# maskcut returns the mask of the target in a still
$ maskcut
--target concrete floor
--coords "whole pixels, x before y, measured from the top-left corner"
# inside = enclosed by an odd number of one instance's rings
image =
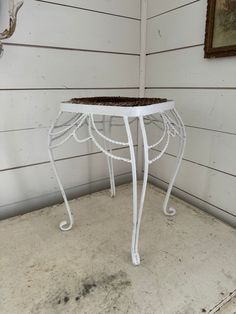
[[[171,198],[171,203],[177,210],[177,216],[169,218],[163,215],[161,209],[164,193],[152,185],[148,186],[141,232],[140,250],[142,262],[139,267],[132,266],[130,258],[131,217],[131,185],[118,186],[116,198],[111,199],[107,190],[71,201],[75,216],[75,226],[70,232],[60,232],[58,225],[65,215],[63,205],[48,208],[0,222],[0,314],[52,313],[62,314],[84,313],[103,314],[107,313],[152,314],[187,314],[214,313],[220,308],[219,313],[236,313],[236,305],[235,298],[229,301],[230,292],[234,297],[236,286],[236,231],[218,220],[175,198]]]

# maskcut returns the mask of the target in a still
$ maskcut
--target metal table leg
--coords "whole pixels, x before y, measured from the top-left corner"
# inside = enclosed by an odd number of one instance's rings
[[[68,201],[67,197],[60,179],[54,159],[53,149],[63,144],[67,139],[54,145],[53,144],[54,139],[58,139],[65,134],[65,132],[69,130],[71,128],[65,127],[64,129],[57,132],[53,132],[56,126],[57,121],[58,122],[64,112],[60,111],[55,121],[52,125],[49,131],[48,136],[48,148],[49,158],[57,181],[64,201],[68,215],[69,219],[69,222],[63,220],[60,224],[60,228],[62,231],[66,231],[71,229],[73,224],[73,215],[70,207]],[[62,125],[61,126],[65,125],[68,121]]]
[[[176,109],[170,110],[175,118],[175,121],[171,119],[170,122],[175,129],[180,142],[178,151],[177,155],[177,159],[176,166],[175,170],[168,186],[168,188],[164,202],[163,207],[164,214],[170,216],[175,215],[176,211],[173,207],[167,208],[168,203],[172,188],[180,167],[183,156],[186,143],[186,133],[185,128],[183,122]]]
[[[162,157],[166,150],[169,144],[170,136],[179,138],[180,142],[179,150],[177,156],[177,163],[176,168],[169,184],[163,207],[163,210],[166,215],[173,215],[177,212],[172,207],[167,210],[167,206],[172,188],[180,166],[182,159],[184,151],[186,140],[186,135],[184,125],[179,115],[175,109],[174,109],[169,112],[173,115],[173,118],[166,113],[162,113],[162,117],[164,125],[164,131],[161,139],[152,145],[149,146],[144,122],[143,117],[139,117],[140,128],[141,130],[143,143],[144,153],[144,170],[142,190],[141,195],[139,207],[138,206],[137,186],[136,165],[132,137],[127,117],[124,117],[125,125],[129,143],[131,159],[132,170],[133,188],[133,223],[132,244],[131,249],[132,261],[134,265],[140,265],[140,256],[138,250],[138,245],[140,228],[141,220],[145,197],[148,175],[148,171],[149,165]],[[151,160],[149,160],[149,150],[158,145],[162,143],[165,138],[166,140],[165,144],[163,148],[157,156]]]
[[[170,216],[175,215],[176,211],[175,209],[171,207],[169,208],[167,207],[172,188],[180,167],[184,152],[186,141],[186,135],[185,128],[183,122],[176,109],[172,109],[167,112],[160,113],[162,119],[163,127],[162,131],[163,131],[161,138],[153,144],[148,146],[149,150],[159,146],[165,144],[161,150],[156,150],[160,153],[156,157],[149,161],[149,165],[150,164],[160,159],[164,154],[167,149],[168,145],[169,145],[170,137],[177,137],[179,140],[179,146],[177,156],[177,160],[175,169],[170,181],[167,191],[163,206],[163,210],[164,214]],[[149,119],[151,119],[151,122],[162,122],[151,115]]]
[[[115,197],[115,195],[116,191],[115,186],[114,169],[113,160],[110,156],[106,155],[107,159],[109,174],[110,181],[110,185],[111,197]],[[110,115],[108,122],[108,128],[107,126],[105,118],[106,118],[104,115],[103,125],[104,123],[104,132],[105,134],[109,133],[108,134],[109,139],[111,136],[112,117]],[[111,142],[108,142],[108,149],[107,146],[107,142],[104,138],[104,144],[105,150],[112,154],[112,151]]]

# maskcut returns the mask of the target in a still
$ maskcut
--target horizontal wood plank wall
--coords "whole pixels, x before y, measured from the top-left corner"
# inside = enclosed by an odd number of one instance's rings
[[[236,126],[235,122],[236,112],[236,84],[235,57],[208,60],[203,58],[203,49],[207,0],[189,1],[157,1],[149,0],[149,7],[147,45],[147,63],[146,96],[152,97],[156,96],[165,97],[176,100],[177,108],[183,119],[186,126],[187,136],[187,145],[181,169],[176,181],[174,192],[190,202],[236,226],[236,168],[235,164],[236,156]],[[172,142],[162,161],[150,167],[150,179],[156,184],[165,187],[170,178],[170,171],[173,167],[176,150],[176,145]]]
[[[0,119],[0,219],[62,201],[49,161],[47,150],[47,132],[59,109],[59,102],[75,97],[111,95],[138,96],[139,68],[139,45],[140,11],[139,3],[133,0],[113,1],[64,1],[46,1],[26,0],[19,14],[17,29],[13,37],[4,42],[4,54],[0,60],[0,108],[1,112]],[[72,197],[108,186],[108,171],[105,158],[93,145],[87,144],[79,146],[71,141],[55,153],[59,171],[62,175],[64,184],[71,198]],[[118,162],[114,164],[117,182],[123,182],[129,179],[130,175],[129,164]],[[114,153],[119,156],[128,156],[128,149],[115,147]],[[124,132],[117,127],[112,130],[114,138],[124,138]],[[136,135],[136,127],[135,122],[132,126]]]
[[[35,0],[41,2],[55,3],[54,4],[70,6],[84,10],[95,11],[99,13],[105,14],[116,15],[121,16],[125,18],[131,18],[135,19],[140,20],[140,2],[136,0],[119,0],[119,5],[117,5],[117,0],[100,0],[96,1],[92,0]]]
[[[45,2],[29,0],[25,0],[24,6],[19,14],[19,18],[20,22],[13,36],[7,42],[18,44],[19,43],[27,45],[31,45],[67,48],[78,50],[90,50],[105,51],[119,53],[139,54],[139,25],[140,21],[128,18],[103,14],[100,14],[96,12],[78,9],[67,5],[63,6]],[[35,23],[36,18],[40,21],[48,21],[45,23]]]

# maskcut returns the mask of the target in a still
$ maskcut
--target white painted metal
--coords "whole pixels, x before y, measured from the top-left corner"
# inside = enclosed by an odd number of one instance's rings
[[[138,203],[137,196],[138,198],[137,191],[137,178],[136,163],[133,144],[132,137],[132,135],[130,129],[128,118],[127,116],[124,116],[124,121],[128,138],[129,144],[132,172],[132,178],[133,186],[132,184],[133,190],[133,229],[132,234],[131,253],[132,261],[134,265],[139,265],[140,263],[140,257],[137,248],[136,244],[137,234],[137,228],[138,210],[137,205],[138,207],[137,201]]]
[[[149,150],[147,136],[143,119],[143,116],[141,116],[140,118],[139,116],[140,127],[142,135],[144,156],[144,165],[143,182],[141,194],[139,209],[136,228],[137,228],[135,242],[135,251],[138,252],[138,246],[140,227],[141,223],[142,213],[143,210],[145,197],[147,185],[148,176],[149,162]]]
[[[87,139],[91,139],[95,145],[96,145],[98,149],[107,155],[108,157],[113,158],[117,160],[128,162],[132,162],[131,161],[130,159],[118,156],[115,155],[111,153],[102,147],[95,138],[94,134],[93,133],[93,129],[91,125],[92,115],[91,113],[91,116],[87,116],[88,120],[88,128],[90,137]],[[125,146],[123,142],[122,146]],[[94,130],[95,132],[97,131],[95,130]],[[110,141],[112,141],[111,138]]]
[[[59,113],[55,121],[55,123],[53,123],[49,131],[48,140],[48,145],[49,149],[48,149],[50,161],[52,165],[55,176],[57,181],[64,200],[67,211],[69,218],[69,223],[66,222],[68,221],[62,221],[60,224],[60,226],[61,230],[66,231],[71,229],[73,224],[73,215],[70,209],[68,201],[63,187],[59,177],[57,173],[56,165],[55,165],[53,153],[53,148],[58,147],[56,146],[51,146],[51,137],[58,134],[58,132],[56,133],[52,133],[52,132],[54,129],[55,125],[59,119],[62,114],[62,111],[59,111]],[[63,144],[63,142],[59,143],[62,144]],[[66,140],[68,139],[67,137]]]
[[[173,215],[177,212],[176,211],[173,207],[167,208],[169,197],[175,180],[180,167],[181,162],[183,157],[186,141],[186,134],[183,122],[177,111],[173,108],[173,113],[175,116],[176,123],[176,129],[177,127],[176,133],[173,134],[173,136],[177,135],[179,136],[180,144],[178,153],[177,158],[176,168],[175,169],[173,175],[169,184],[167,192],[164,203],[164,213],[167,215]],[[173,126],[172,123],[174,122],[169,121],[169,125],[173,127],[175,127],[175,125]]]
[[[114,168],[113,163],[113,159],[106,154],[107,158],[109,174],[110,182],[110,187],[111,197],[115,197],[116,190],[115,183]],[[111,131],[112,121],[112,117],[109,117],[108,126],[107,128],[106,117],[107,116],[103,116],[104,120],[103,124],[104,126],[104,133],[107,134],[108,132],[108,136],[107,138],[111,138]],[[106,139],[105,137],[104,140],[104,147],[106,151],[108,151],[112,156],[112,144],[109,140],[107,145]],[[96,127],[93,118],[93,125]],[[100,133],[101,135],[103,134],[101,133]]]
[[[72,137],[79,143],[85,142],[91,140],[107,157],[111,189],[111,196],[115,196],[115,186],[113,166],[110,160],[115,159],[131,163],[133,187],[133,225],[131,249],[132,261],[134,265],[140,265],[140,258],[138,250],[139,233],[147,183],[148,175],[148,167],[162,156],[166,150],[169,143],[170,137],[178,137],[180,140],[180,145],[177,157],[177,164],[168,188],[164,203],[163,210],[166,215],[174,215],[176,211],[172,208],[167,209],[167,206],[172,188],[182,159],[184,150],[186,137],[183,122],[174,107],[174,101],[167,101],[167,102],[153,105],[136,107],[108,106],[62,103],[60,112],[49,130],[49,139],[48,143],[49,155],[56,178],[63,197],[68,214],[69,220],[61,222],[60,226],[61,230],[65,231],[71,229],[73,224],[73,216],[63,187],[58,174],[53,158],[53,149],[59,147]],[[144,173],[142,190],[140,199],[140,203],[138,206],[137,177],[137,172],[135,152],[133,138],[130,127],[130,123],[134,121],[129,122],[129,117],[137,117],[139,120],[142,136],[144,151]],[[149,146],[147,138],[143,116],[147,116],[157,112],[161,114],[164,126],[163,131],[164,134],[159,141]],[[128,140],[127,142],[116,141],[111,138],[112,117],[119,116],[123,118]],[[114,144],[122,146],[129,146],[130,154],[130,159],[115,155],[112,151],[111,146],[107,147],[107,142],[109,145]],[[109,116],[109,133],[107,137],[105,123],[104,123],[103,132],[97,128],[94,118],[95,114]],[[163,142],[166,137],[166,142],[160,153],[153,159],[149,160],[149,151]],[[74,114],[73,118],[58,125],[60,116],[66,112],[70,112]],[[79,129],[85,124],[88,128],[88,136],[82,139],[78,138]],[[103,142],[104,147],[99,143],[98,136]],[[58,141],[62,136],[62,140]],[[102,122],[105,122],[105,117]]]
[[[92,106],[92,110],[93,114],[104,115],[121,116],[134,117],[148,115],[158,112],[163,112],[167,110],[170,110],[174,108],[174,102],[170,100],[169,101],[161,103],[151,105],[147,106],[136,106],[132,107],[124,106],[125,107],[117,106],[104,106],[94,105]],[[85,113],[87,114],[91,113],[91,107],[90,105],[82,104],[75,104],[67,102],[61,104],[61,110],[67,112],[81,113]]]

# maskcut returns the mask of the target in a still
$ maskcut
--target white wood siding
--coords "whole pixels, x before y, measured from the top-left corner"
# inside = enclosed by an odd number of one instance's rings
[[[139,27],[140,21],[119,17],[115,17],[111,15],[101,14],[94,12],[81,10],[71,7],[58,5],[30,0],[25,0],[24,5],[19,13],[19,23],[13,36],[5,42],[18,43],[29,45],[42,45],[46,46],[93,50],[106,51],[130,53],[135,54],[139,54]],[[35,19],[45,22],[39,23],[35,23]]]
[[[23,47],[5,46],[5,54],[1,61],[1,68],[0,85],[1,89],[9,89],[44,88],[92,88],[135,87],[138,85],[138,66],[139,58],[136,56],[99,53],[89,52],[56,50],[32,47]],[[127,67],[131,70],[126,73]],[[6,75],[11,72],[11,76]]]
[[[146,95],[150,97],[156,96],[165,97],[176,100],[177,108],[183,118],[187,133],[187,145],[181,169],[176,181],[174,191],[180,196],[236,226],[236,169],[235,165],[236,155],[236,128],[235,124],[236,112],[236,58],[232,57],[208,60],[203,58],[203,47],[205,26],[207,0],[189,1],[155,1],[149,0],[149,14],[148,25]],[[164,186],[169,181],[170,171],[174,163],[174,156],[177,146],[173,143],[169,148],[163,160],[150,167],[150,178],[157,184]]]
[[[152,18],[154,16],[164,14],[169,11],[176,10],[176,9],[197,1],[200,1],[198,0],[166,0],[160,1],[152,0],[148,0],[148,18]]]
[[[138,96],[139,70],[139,47],[140,9],[139,2],[132,0],[118,1],[44,1],[26,0],[19,14],[17,28],[13,37],[4,42],[4,54],[0,60],[0,152],[0,217],[5,217],[36,208],[61,200],[60,194],[49,161],[47,151],[47,130],[58,111],[60,102],[74,97],[102,95]],[[101,154],[91,145],[80,145],[70,142],[55,153],[59,170],[62,175],[65,187],[73,197],[107,185],[108,172],[105,157]],[[118,180],[127,180],[130,171],[129,164],[118,162],[115,169]],[[128,151],[125,147],[115,151],[115,154],[128,156]],[[113,132],[114,137],[122,137],[121,130],[115,128]]]
[[[97,1],[91,0],[44,0],[46,1],[41,0],[37,0],[35,1],[52,3],[65,6],[73,6],[79,8],[83,10],[97,11],[103,14],[120,15],[124,17],[124,18],[128,17],[138,19],[139,21],[140,17],[140,1],[134,0],[119,0],[119,2],[116,0],[95,0]]]

